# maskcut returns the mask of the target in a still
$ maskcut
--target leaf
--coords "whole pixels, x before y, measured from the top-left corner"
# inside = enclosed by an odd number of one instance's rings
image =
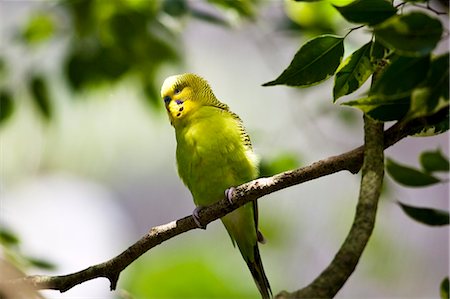
[[[449,116],[449,107],[447,107],[443,112],[447,113],[441,118],[439,120],[432,123],[428,123],[424,124],[424,125],[420,131],[416,132],[413,136],[418,137],[427,137],[441,134],[447,132],[449,129],[449,125],[450,121]]]
[[[293,169],[298,167],[299,163],[298,159],[297,154],[291,153],[284,153],[279,155],[273,159],[269,160],[263,159],[260,164],[260,177],[268,177],[288,170]]]
[[[429,56],[417,57],[404,57],[400,56],[392,62],[392,64],[388,66],[376,81],[370,91],[370,95],[375,95],[384,100],[402,98],[410,95],[415,87],[416,87],[425,80],[429,68],[430,62]]]
[[[411,105],[408,115],[410,119],[429,115],[433,114],[448,105],[449,97],[449,52],[433,59],[431,63],[430,70],[424,83],[414,90],[412,94]]]
[[[191,6],[190,10],[191,16],[199,20],[204,21],[209,23],[226,27],[231,27],[231,26],[230,22],[221,15],[219,15],[206,11],[201,10]]]
[[[450,164],[448,159],[449,158],[444,156],[440,149],[435,151],[429,151],[423,152],[420,156],[420,162],[424,170],[428,172],[444,171],[446,172],[450,171]]]
[[[373,118],[380,121],[387,122],[385,121],[400,120],[405,116],[409,109],[410,101],[408,97],[403,98],[399,99],[389,100],[375,96],[368,96],[370,97],[363,98],[353,101],[342,103],[342,105],[350,106],[361,110]]]
[[[388,50],[385,46],[376,40],[372,43],[372,45],[370,51],[370,55],[371,61],[377,61],[382,59],[386,57]]]
[[[340,63],[343,56],[344,50],[343,37],[328,35],[323,35],[313,39],[304,44],[296,54],[287,69],[283,71],[279,77],[273,81],[268,82],[262,85],[265,86],[270,86],[282,84],[292,86],[310,86],[318,83],[328,78],[334,74]]]
[[[412,12],[412,13],[405,15],[394,16],[374,28],[375,35],[378,40],[387,46],[395,49],[398,54],[409,56],[416,56],[427,55],[435,48],[441,37],[443,31],[441,22],[437,19],[431,17],[423,13],[417,12]]]
[[[423,187],[438,183],[440,182],[440,179],[416,169],[403,165],[397,163],[391,159],[388,158],[386,161],[386,169],[388,173],[396,182],[409,187]]]
[[[166,0],[162,2],[162,7],[163,11],[170,15],[174,17],[179,17],[185,14],[189,11],[188,3],[184,0]]]
[[[212,3],[217,4],[217,6],[221,7],[227,10],[232,10],[238,14],[239,15],[245,17],[251,17],[255,16],[258,1],[240,1],[218,0],[208,0],[208,2]]]
[[[449,54],[447,53],[444,55],[439,56],[432,60],[429,73],[425,82],[413,91],[411,99],[411,107],[408,113],[408,117],[411,119],[433,114],[447,105],[449,100],[448,95],[449,83]]]
[[[359,23],[363,24],[374,25],[379,23],[387,19],[396,14],[397,10],[398,9],[394,8],[390,2],[383,0],[357,0],[345,6],[334,6],[345,19],[350,22],[355,23]]]
[[[1,124],[5,121],[12,115],[14,108],[14,104],[11,93],[5,89],[1,89],[0,92],[0,124]]]
[[[46,83],[43,78],[39,76],[36,76],[31,79],[30,84],[30,90],[34,100],[34,102],[43,116],[47,119],[50,119],[52,111],[50,102],[49,95]]]
[[[447,211],[429,208],[420,208],[411,206],[398,202],[402,209],[408,216],[417,221],[424,224],[432,226],[441,226],[449,224],[449,214]]]
[[[55,28],[54,20],[52,18],[49,14],[38,14],[33,16],[32,16],[22,31],[22,37],[27,43],[32,44],[37,44],[47,40],[54,34]]]
[[[11,231],[11,230],[3,228],[0,228],[0,244],[7,245],[5,246],[18,245],[20,242],[19,238]]]
[[[441,282],[440,287],[440,295],[441,299],[448,299],[450,295],[449,288],[449,277],[447,277]]]
[[[50,261],[38,258],[30,257],[25,257],[25,258],[30,264],[33,267],[45,270],[54,270],[56,267],[56,265],[51,262]]]
[[[370,61],[370,53],[372,42],[369,42],[353,53],[343,61],[336,72],[333,92],[334,100],[335,101],[340,97],[351,93],[358,89],[370,76],[373,72],[374,69]]]
[[[367,115],[376,120],[384,122],[399,120],[403,119],[407,113],[410,105],[408,100],[405,101],[401,100],[391,104],[384,104],[373,109],[367,112]]]

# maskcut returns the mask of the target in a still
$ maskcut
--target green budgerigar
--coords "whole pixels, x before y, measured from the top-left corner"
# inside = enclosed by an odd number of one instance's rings
[[[197,208],[194,212],[194,219],[199,208],[213,203],[223,198],[226,190],[256,178],[258,174],[258,166],[257,159],[252,149],[250,139],[238,115],[230,111],[228,106],[217,99],[206,80],[195,74],[188,73],[169,77],[164,81],[161,92],[170,121],[175,130],[177,143],[176,155],[179,176],[192,193],[193,199]],[[229,234],[233,243],[237,245],[254,279],[262,298],[271,298],[272,294],[269,283],[264,271],[258,247],[258,241],[264,240],[258,229],[257,203],[254,201],[246,204],[221,219]]]

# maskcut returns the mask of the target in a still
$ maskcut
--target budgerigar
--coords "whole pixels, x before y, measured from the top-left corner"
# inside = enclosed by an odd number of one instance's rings
[[[230,111],[228,106],[217,99],[206,80],[195,74],[188,73],[169,77],[163,83],[161,93],[171,124],[175,129],[177,145],[176,154],[178,173],[184,183],[190,190],[197,208],[211,204],[223,198],[224,192],[230,188],[255,179],[258,174],[257,158],[253,152],[250,139],[238,115]],[[258,229],[258,214],[256,201],[246,204],[221,219],[229,234],[233,243],[237,245],[254,279],[262,298],[271,298],[272,294],[268,279],[265,274],[258,247],[258,241],[264,240]]]

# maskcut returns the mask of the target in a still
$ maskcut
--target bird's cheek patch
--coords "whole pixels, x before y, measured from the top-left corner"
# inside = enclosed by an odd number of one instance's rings
[[[180,106],[182,107],[179,107],[178,112],[176,116],[179,117],[181,116],[183,109],[184,111],[184,106]]]

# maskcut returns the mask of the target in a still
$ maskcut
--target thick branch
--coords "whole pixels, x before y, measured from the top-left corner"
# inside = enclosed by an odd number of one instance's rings
[[[360,193],[353,224],[347,237],[331,263],[313,282],[306,287],[293,293],[283,292],[278,295],[277,298],[333,298],[342,287],[353,272],[368,242],[374,228],[378,201],[380,195],[384,173],[383,142],[383,124],[373,120],[365,116],[365,139],[364,162],[362,169],[362,175],[360,187]]]
[[[119,255],[105,262],[87,268],[75,273],[59,276],[50,276],[38,275],[0,282],[0,289],[5,285],[18,285],[25,283],[32,285],[37,289],[54,289],[63,292],[79,284],[92,279],[102,277],[109,279],[112,291],[115,288],[121,271],[150,249],[173,237],[197,227],[191,215],[178,220],[153,228],[143,237]],[[357,173],[362,165],[363,157],[363,147],[359,147],[346,153],[319,161],[305,167],[281,173],[269,178],[262,178],[237,186],[232,199],[233,205],[224,199],[200,211],[199,216],[201,223],[207,224],[227,214],[250,201],[279,190],[343,170],[347,170],[353,173]],[[414,125],[395,125],[385,132],[384,136],[385,140],[384,145],[387,147],[399,141],[414,131]]]

